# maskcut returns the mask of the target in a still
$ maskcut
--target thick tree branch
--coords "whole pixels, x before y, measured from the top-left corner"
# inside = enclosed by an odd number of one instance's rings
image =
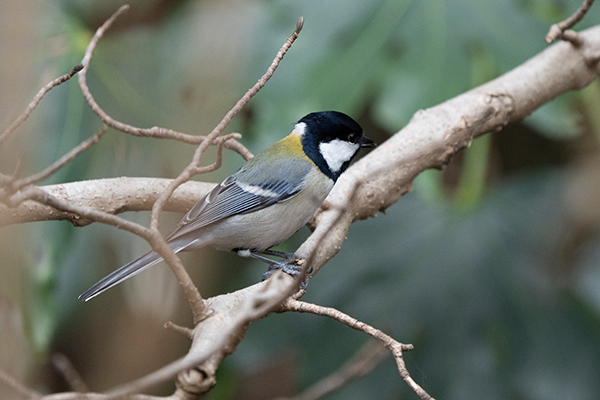
[[[581,89],[591,83],[599,74],[598,64],[594,57],[600,50],[600,25],[580,33],[583,45],[577,48],[566,42],[560,42],[548,48],[518,67],[491,81],[434,107],[418,111],[403,129],[358,161],[341,176],[322,208],[314,217],[315,231],[295,253],[302,257],[314,253],[312,276],[340,250],[352,222],[374,216],[392,205],[404,194],[411,190],[413,179],[422,171],[432,168],[441,168],[459,151],[468,146],[474,138],[485,133],[500,130],[509,123],[520,121],[539,107],[567,91]],[[324,230],[331,230],[323,241],[314,239]]]
[[[128,211],[149,211],[161,192],[170,184],[171,179],[151,178],[134,178],[122,177],[116,178],[83,181],[45,186],[40,187],[46,192],[66,202],[74,202],[85,207],[111,214],[117,214]],[[93,222],[92,220],[42,204],[27,199],[14,208],[10,208],[0,202],[0,227],[20,223],[53,220],[66,220],[77,226],[84,226]],[[177,188],[165,206],[166,211],[186,212],[216,185],[213,183],[189,181]]]

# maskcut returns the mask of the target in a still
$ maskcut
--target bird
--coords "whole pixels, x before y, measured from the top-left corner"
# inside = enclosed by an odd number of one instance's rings
[[[218,185],[192,207],[165,239],[170,248],[175,252],[196,250],[208,246],[221,250],[233,251],[242,257],[257,259],[270,265],[265,277],[278,268],[292,275],[299,274],[299,265],[290,261],[298,259],[294,253],[285,253],[270,249],[286,240],[307,223],[323,202],[340,176],[348,167],[361,148],[371,148],[376,146],[375,142],[366,136],[360,125],[348,115],[337,111],[321,111],[307,114],[295,124],[290,134],[259,153]],[[87,301],[163,260],[156,252],[152,251],[124,265],[103,278],[78,297],[81,301]],[[283,260],[275,260],[266,256],[278,257]]]

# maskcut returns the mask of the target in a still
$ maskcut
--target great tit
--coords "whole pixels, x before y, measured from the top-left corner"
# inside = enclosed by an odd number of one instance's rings
[[[286,240],[308,222],[330,192],[339,176],[347,169],[351,161],[362,147],[375,147],[375,143],[365,136],[362,127],[346,114],[334,111],[325,111],[308,114],[296,123],[291,133],[251,159],[236,172],[224,180],[195,205],[165,238],[168,244],[174,252],[195,250],[207,246],[222,250],[232,250],[242,257],[249,257],[266,262],[270,265],[268,273],[279,268],[291,274],[298,273],[298,266],[290,263],[296,256],[292,253],[275,252],[269,249]],[[150,252],[110,273],[79,296],[80,300],[86,301],[163,260],[155,251]],[[283,261],[270,260],[266,255],[281,257]]]

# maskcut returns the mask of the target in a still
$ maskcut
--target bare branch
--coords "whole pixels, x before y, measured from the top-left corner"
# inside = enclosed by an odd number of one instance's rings
[[[338,180],[322,208],[315,216],[312,223],[316,227],[313,233],[295,253],[302,258],[309,254],[315,254],[311,276],[317,273],[320,267],[336,255],[340,249],[351,225],[354,221],[371,217],[395,203],[400,197],[412,189],[412,181],[422,171],[432,168],[441,168],[458,152],[469,145],[474,138],[485,133],[501,130],[507,124],[521,120],[543,104],[568,91],[581,89],[591,83],[598,76],[599,64],[590,65],[589,54],[597,54],[600,49],[600,25],[580,33],[586,43],[578,49],[566,42],[556,43],[518,67],[495,79],[434,107],[418,111],[403,129],[351,166]],[[319,232],[333,229],[323,240],[317,239]]]
[[[391,351],[396,361],[400,375],[413,391],[423,400],[433,400],[433,398],[418,385],[412,378],[406,368],[403,358],[403,351],[413,350],[413,346],[409,344],[402,344],[383,332],[340,311],[333,308],[324,307],[291,299],[287,299],[282,305],[279,311],[292,311],[306,313],[310,313],[321,316],[326,316],[334,319],[352,328],[368,334],[378,341],[385,347]]]
[[[292,398],[289,400],[316,400],[338,389],[350,381],[355,379],[368,373],[378,365],[384,358],[387,353],[386,349],[374,340],[370,340],[346,363],[337,371],[318,382],[299,395]]]
[[[0,369],[0,383],[4,383],[6,386],[10,388],[23,399],[33,400],[37,400],[41,399],[41,394],[33,390],[28,388],[19,382],[13,377]]]
[[[37,106],[46,93],[55,87],[63,83],[72,78],[75,74],[83,69],[83,65],[77,65],[72,70],[72,71],[50,82],[42,88],[38,92],[25,110],[0,136],[0,145],[28,118],[31,113]]]
[[[334,319],[354,329],[368,334],[378,341],[387,348],[390,348],[393,344],[398,343],[397,341],[381,331],[342,312],[336,309],[328,307],[325,307],[314,304],[292,299],[287,299],[282,304],[278,312],[293,311],[293,312],[308,313],[314,314],[320,316],[326,316]],[[413,346],[409,344],[401,344],[400,342],[401,350],[408,351],[413,350]]]
[[[80,217],[114,226],[120,229],[126,230],[137,235],[142,237],[150,242],[154,233],[150,230],[142,226],[111,214],[81,206],[69,201],[62,200],[45,191],[38,187],[30,185],[12,196],[8,200],[8,204],[19,204],[28,199],[43,204],[51,206],[57,209],[79,215]]]
[[[272,76],[282,59],[298,36],[298,32],[294,31],[278,52],[276,56],[264,75],[244,95],[224,117],[220,122],[197,148],[191,162],[169,186],[165,190],[154,204],[152,209],[151,224],[151,229],[158,232],[160,215],[164,206],[173,192],[178,186],[187,181],[196,174],[211,171],[220,167],[222,160],[222,147],[231,135],[226,136],[219,140],[217,138],[229,124],[231,120],[266,83]],[[200,167],[200,158],[208,146],[214,142],[218,143],[218,154],[216,162],[207,167]],[[190,304],[197,304],[201,297],[195,286],[193,291],[191,287],[185,289],[189,296]],[[204,319],[205,315],[194,313],[194,318],[195,324]],[[173,270],[175,274],[180,276],[187,275],[186,270],[178,271]],[[296,30],[303,24],[299,20]],[[196,308],[198,310],[207,311],[203,308]]]
[[[209,135],[209,137],[214,134],[218,134],[224,130],[235,114],[237,114],[243,107],[261,89],[272,76],[284,56],[298,37],[298,35],[303,26],[304,21],[302,16],[300,17],[296,25],[296,30],[293,32],[280,49],[266,72],[257,82],[253,87],[249,89],[246,93],[226,115],[222,120]]]
[[[154,178],[138,178],[120,177],[67,183],[40,187],[46,192],[66,202],[74,202],[85,207],[111,214],[117,214],[129,211],[149,211],[161,192],[169,185],[170,179]],[[66,220],[77,226],[84,226],[93,222],[92,220],[39,203],[27,199],[14,208],[10,208],[0,203],[0,228],[11,224],[51,220]],[[166,211],[186,212],[199,200],[215,187],[215,183],[188,181],[176,190],[165,206]]]
[[[194,315],[204,315],[205,311],[205,305],[204,301],[200,296],[196,288],[179,259],[165,241],[160,232],[150,229],[111,214],[95,210],[62,200],[33,185],[29,185],[23,190],[9,197],[6,202],[10,205],[16,205],[28,199],[68,212],[93,221],[108,224],[128,231],[142,237],[151,245],[152,249],[158,253],[172,269],[179,283],[187,297]]]
[[[190,144],[199,144],[205,141],[206,137],[198,135],[191,135],[169,129],[158,127],[157,126],[147,129],[137,127],[120,122],[109,116],[96,102],[87,84],[87,72],[94,51],[99,40],[110,27],[116,18],[117,18],[129,9],[129,5],[124,5],[117,10],[110,18],[106,20],[102,26],[97,29],[87,48],[81,63],[84,67],[79,77],[79,84],[86,100],[96,115],[107,125],[112,128],[131,135],[142,137],[150,137],[162,139],[171,139]],[[248,150],[240,143],[231,138],[223,146],[239,153],[246,160],[252,158],[252,153]]]
[[[303,25],[303,19],[301,16],[296,25],[296,29],[279,50],[266,72],[244,95],[224,117],[220,122],[207,137],[208,141],[211,142],[225,129],[232,119],[266,83],[272,76],[284,56],[297,38],[300,31]],[[173,182],[169,187],[161,196],[154,205],[152,216],[152,228],[158,229],[158,216],[162,208],[175,188],[182,183],[190,179],[192,175],[196,172],[199,165],[200,158],[206,147],[201,144],[197,149],[194,155],[193,160],[190,164]],[[217,163],[220,163],[222,157],[218,157]]]
[[[579,47],[582,43],[579,36],[576,32],[568,30],[584,18],[594,1],[595,0],[584,0],[583,4],[578,9],[575,13],[565,20],[557,24],[553,24],[550,28],[548,33],[545,39],[547,43],[551,43],[558,38],[570,42],[575,46]]]
[[[107,400],[112,397],[110,397],[105,394],[91,393],[69,392],[61,392],[63,393],[49,394],[39,399],[42,400]],[[121,397],[119,400],[182,400],[185,398],[171,396],[167,398],[163,397],[141,394],[133,394]]]
[[[84,393],[89,391],[88,387],[83,380],[80,375],[71,362],[64,354],[60,353],[55,353],[52,357],[52,363],[56,369],[60,372],[71,388],[72,389],[77,392]]]
[[[103,127],[87,140],[81,143],[47,168],[40,172],[23,179],[14,182],[12,187],[17,190],[28,185],[37,183],[46,179],[58,171],[78,155],[93,145],[96,144],[107,131],[107,126],[103,124]]]
[[[196,150],[192,161],[180,174],[176,179],[172,180],[169,184],[163,191],[154,203],[152,207],[151,224],[151,229],[158,231],[159,225],[159,216],[166,203],[177,188],[184,183],[190,180],[195,175],[210,172],[220,168],[222,161],[222,150],[224,142],[238,134],[230,134],[216,140],[218,145],[217,152],[217,159],[213,164],[203,167],[199,167],[200,157],[213,140],[202,142]]]
[[[164,325],[164,327],[189,339],[189,340],[193,340],[193,329],[192,329],[178,325],[170,321],[167,321]]]
[[[234,352],[237,345],[243,338],[250,323],[263,317],[279,307],[282,301],[294,291],[297,285],[295,279],[280,271],[278,271],[268,280],[240,290],[236,292],[207,299],[208,307],[212,312],[203,322],[194,328],[194,337],[191,348],[187,355],[160,369],[141,378],[118,387],[110,391],[107,400],[128,394],[143,391],[169,381],[179,374],[177,381],[178,391],[173,397],[177,398],[179,392],[182,398],[187,398],[180,392],[193,393],[197,396],[210,390],[216,382],[214,375],[216,369],[223,359]]]

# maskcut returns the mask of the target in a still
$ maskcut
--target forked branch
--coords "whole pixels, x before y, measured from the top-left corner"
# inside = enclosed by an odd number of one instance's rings
[[[288,311],[292,311],[330,317],[352,328],[368,334],[386,348],[391,351],[396,361],[399,373],[402,378],[422,400],[434,400],[429,394],[413,380],[408,371],[404,362],[403,355],[403,351],[413,350],[413,346],[409,344],[402,344],[383,332],[336,309],[328,307],[324,307],[292,299],[287,299],[281,306],[280,312]]]
[[[551,26],[546,37],[546,42],[550,44],[556,39],[560,39],[571,42],[574,46],[580,46],[582,43],[578,33],[569,29],[572,27],[583,19],[595,0],[585,0],[575,13],[565,20]]]
[[[92,109],[105,124],[112,128],[135,136],[177,140],[189,144],[199,144],[208,139],[204,136],[198,135],[191,135],[156,126],[148,129],[136,127],[116,120],[108,115],[96,102],[87,84],[87,72],[95,49],[99,40],[110,27],[117,18],[129,9],[129,5],[123,5],[97,29],[86,50],[84,57],[81,62],[84,68],[79,77],[79,84],[86,100]],[[223,144],[225,147],[237,152],[247,160],[252,157],[252,153],[241,144],[232,138]]]

